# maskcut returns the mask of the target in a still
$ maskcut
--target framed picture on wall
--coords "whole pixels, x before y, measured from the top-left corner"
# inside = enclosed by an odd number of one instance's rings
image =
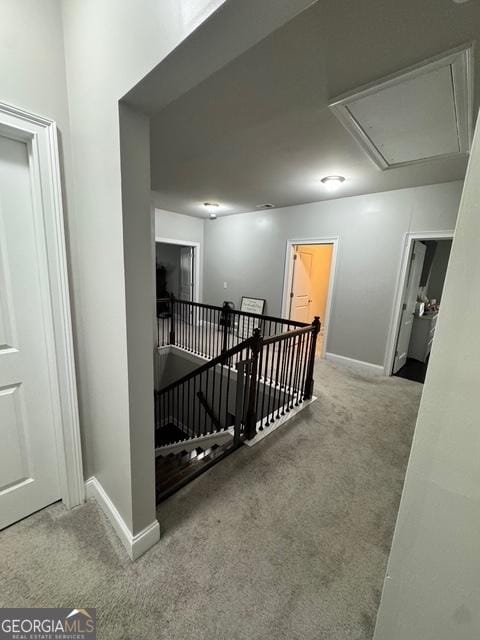
[[[240,338],[245,339],[251,336],[255,328],[259,328],[261,324],[261,319],[243,316],[238,317],[237,333]],[[264,312],[266,301],[264,299],[242,296],[240,310],[244,312],[258,315],[262,315]]]
[[[261,315],[263,314],[266,302],[265,299],[254,298],[242,296],[240,310],[246,312]]]

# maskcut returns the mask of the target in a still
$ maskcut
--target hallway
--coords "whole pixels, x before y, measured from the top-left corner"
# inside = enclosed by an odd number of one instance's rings
[[[59,503],[0,533],[0,606],[96,606],[100,639],[228,640],[368,640],[372,635],[419,402],[423,386],[400,378],[364,377],[324,361],[317,362],[315,393],[319,399],[253,449],[242,448],[163,503],[158,512],[162,535],[160,542],[137,562],[132,564],[105,518],[93,502],[67,513]]]

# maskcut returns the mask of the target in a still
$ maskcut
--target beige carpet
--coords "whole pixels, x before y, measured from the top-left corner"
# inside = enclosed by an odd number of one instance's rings
[[[422,385],[398,378],[366,378],[322,361],[317,367],[316,386],[317,401],[251,450],[245,446],[168,500],[158,509],[163,540],[136,563],[131,563],[102,513],[93,502],[67,513],[59,503],[0,533],[0,606],[32,606],[97,607],[100,639],[231,640],[358,640],[371,639]]]

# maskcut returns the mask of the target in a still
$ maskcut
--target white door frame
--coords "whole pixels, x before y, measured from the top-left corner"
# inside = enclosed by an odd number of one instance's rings
[[[58,473],[62,501],[68,509],[82,503],[85,498],[85,493],[77,392],[65,239],[61,184],[56,123],[52,120],[0,102],[0,131],[2,135],[27,143],[32,189],[32,203],[36,223],[35,234],[45,246],[47,270],[43,295],[48,361],[58,464]]]
[[[325,354],[327,342],[327,335],[329,331],[331,313],[334,291],[334,283],[336,272],[339,236],[333,236],[329,237],[320,237],[293,239],[287,240],[286,247],[284,277],[282,308],[282,317],[289,318],[290,308],[290,294],[292,286],[293,270],[293,254],[295,245],[333,244],[329,281],[325,318],[321,323],[325,328],[321,356]]]
[[[160,243],[171,244],[181,246],[188,246],[194,248],[194,292],[193,301],[198,303],[200,300],[200,253],[201,247],[200,242],[166,238],[155,235],[155,243],[160,242]]]
[[[397,280],[397,283],[389,330],[385,360],[384,365],[384,372],[386,376],[391,376],[393,368],[396,347],[401,319],[402,306],[408,272],[408,268],[414,241],[441,240],[454,239],[454,230],[446,230],[442,231],[408,232],[405,234],[404,243]]]

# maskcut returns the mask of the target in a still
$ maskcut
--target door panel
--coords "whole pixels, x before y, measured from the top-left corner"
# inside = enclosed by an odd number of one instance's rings
[[[313,260],[313,254],[301,248],[297,248],[295,253],[294,268],[292,283],[290,315],[290,319],[301,322],[308,322],[312,319],[310,317],[311,293],[311,275]]]
[[[28,150],[26,143],[0,136],[0,443],[0,529],[60,498],[56,449],[54,398],[51,386],[52,372],[49,347],[52,343],[52,330],[43,221],[33,207]]]
[[[194,251],[193,247],[180,247],[180,299],[190,301],[194,301],[194,270],[193,261]]]
[[[397,343],[393,369],[392,373],[396,373],[406,363],[410,339],[413,326],[413,321],[417,297],[426,251],[426,246],[422,242],[414,241],[412,256],[410,263],[403,303],[400,326]]]
[[[24,410],[21,386],[17,384],[0,389],[0,423],[2,427],[2,446],[0,450],[0,490],[15,486],[30,477],[29,458],[25,440]]]

